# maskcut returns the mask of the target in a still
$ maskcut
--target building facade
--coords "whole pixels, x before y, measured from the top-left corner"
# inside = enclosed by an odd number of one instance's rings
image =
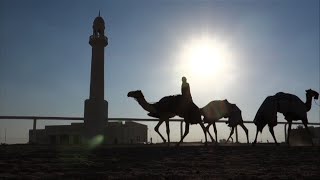
[[[302,145],[306,144],[310,144],[311,142],[310,136],[309,135],[306,130],[303,126],[299,126],[295,129],[293,129],[291,130],[290,139],[290,144]],[[316,145],[320,145],[320,127],[316,127],[310,126],[308,127],[312,136],[312,142]]]
[[[45,129],[39,129],[35,131],[36,136],[33,140],[33,134],[34,134],[33,130],[29,130],[29,142],[33,142],[39,144],[46,144],[69,145],[67,144],[74,145],[81,144],[85,143],[85,137],[82,135],[85,131],[85,127],[84,123],[73,123],[70,125],[62,125],[46,126]],[[142,124],[134,122],[108,122],[105,126],[103,132],[103,144],[142,144],[147,143],[147,125]]]

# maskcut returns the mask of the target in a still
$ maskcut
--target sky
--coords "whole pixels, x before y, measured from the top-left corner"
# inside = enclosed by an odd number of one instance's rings
[[[127,92],[140,89],[148,102],[155,102],[165,96],[179,94],[181,85],[181,76],[187,76],[194,102],[201,108],[211,101],[227,99],[238,106],[242,111],[243,120],[252,121],[258,109],[265,98],[278,92],[292,93],[305,102],[305,89],[320,91],[319,36],[319,0],[232,0],[228,1],[190,0],[165,0],[155,1],[139,0],[131,1],[125,0],[109,1],[98,0],[80,1],[0,0],[0,115],[56,116],[83,117],[84,102],[89,96],[91,53],[91,46],[87,43],[92,32],[93,19],[98,16],[99,9],[106,23],[105,33],[110,41],[105,50],[105,98],[109,103],[109,118],[149,118],[144,110],[134,100],[127,97]],[[32,120],[0,120],[0,142],[4,142],[4,131],[6,131],[7,143],[22,143],[28,141],[28,130],[32,128]],[[198,141],[205,139],[199,125],[192,125],[185,141]],[[312,108],[308,113],[309,122],[320,122],[320,108],[313,102]],[[226,124],[220,122],[217,126],[218,132],[218,139],[227,138],[230,131]],[[171,140],[176,141],[180,138],[180,124],[171,122],[170,126],[171,132]],[[37,123],[37,128],[43,128],[47,125],[69,124],[73,121],[42,121]],[[153,130],[156,122],[147,123],[149,136],[155,141],[162,140]],[[274,128],[278,141],[283,141],[284,133],[282,124]],[[254,124],[245,124],[249,129],[249,140],[253,141],[256,130]],[[258,140],[273,141],[267,127]],[[245,133],[239,128],[239,140],[245,143]],[[278,113],[278,121],[285,121],[282,115]],[[165,135],[164,124],[159,130]]]

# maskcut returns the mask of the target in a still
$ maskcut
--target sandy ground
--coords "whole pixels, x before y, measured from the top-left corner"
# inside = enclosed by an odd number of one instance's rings
[[[116,147],[104,146],[91,150],[81,146],[51,146],[29,145],[0,145],[0,179],[12,178],[29,179],[142,179],[272,179],[276,178],[285,179],[320,179],[320,147],[313,147],[309,146],[299,147],[278,146],[257,144],[255,147],[244,145],[230,146],[196,146],[168,147],[161,145],[117,146]]]

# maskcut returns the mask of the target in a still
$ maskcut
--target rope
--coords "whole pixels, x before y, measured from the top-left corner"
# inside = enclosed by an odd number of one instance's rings
[[[315,98],[314,100],[315,104],[320,107],[320,105],[316,102]]]
[[[316,102],[315,98],[314,100],[315,104],[320,107],[320,105]],[[320,122],[320,119],[319,120]]]

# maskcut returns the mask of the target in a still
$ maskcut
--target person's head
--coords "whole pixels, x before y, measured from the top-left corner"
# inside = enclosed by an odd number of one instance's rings
[[[187,78],[183,76],[182,78],[182,82],[187,82]]]

